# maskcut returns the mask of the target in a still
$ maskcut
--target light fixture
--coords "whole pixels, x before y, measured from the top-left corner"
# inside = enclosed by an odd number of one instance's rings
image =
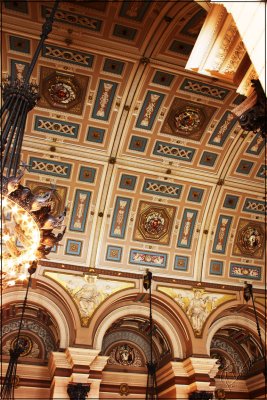
[[[1,388],[1,392],[0,394],[2,400],[14,400],[14,390],[16,385],[16,381],[17,375],[16,375],[18,359],[25,350],[25,345],[24,340],[21,340],[21,332],[23,325],[23,320],[26,308],[29,289],[31,285],[31,278],[36,270],[37,266],[37,262],[33,261],[28,269],[29,278],[27,283],[27,287],[23,303],[19,326],[15,341],[13,346],[9,349],[10,357],[8,367],[6,373],[3,384]]]
[[[34,195],[30,188],[23,186],[21,182],[27,165],[20,160],[27,115],[30,110],[34,108],[39,97],[37,84],[29,82],[31,75],[45,40],[52,29],[52,25],[59,0],[56,0],[53,9],[43,25],[39,43],[30,64],[25,77],[13,80],[7,77],[1,86],[3,95],[3,105],[0,111],[1,123],[1,262],[1,282],[2,288],[13,285],[18,281],[24,281],[27,277],[27,273],[31,263],[45,257],[62,238],[65,233],[60,231],[57,235],[52,230],[61,228],[65,215],[65,211],[59,216],[51,215],[53,189],[42,195]]]
[[[158,400],[158,391],[156,377],[157,364],[156,361],[153,361],[153,328],[152,305],[152,295],[151,290],[152,276],[152,272],[147,269],[146,274],[143,279],[143,286],[145,290],[149,290],[149,308],[150,312],[149,317],[149,325],[150,331],[149,329],[150,349],[150,359],[147,363],[147,378],[146,395],[145,400]]]
[[[252,93],[239,105],[232,110],[232,113],[236,116],[241,127],[245,131],[251,131],[257,134],[258,133],[266,140],[267,135],[266,112],[267,103],[265,94],[263,89],[259,80],[251,80],[251,85],[253,89]]]
[[[38,260],[45,257],[63,237],[65,230],[61,231],[61,227],[65,216],[65,211],[59,216],[51,215],[51,199],[54,188],[43,195],[36,195],[27,187],[23,186],[21,182],[27,165],[20,160],[27,115],[29,111],[35,107],[38,99],[38,86],[30,81],[30,77],[46,38],[51,31],[54,17],[60,0],[56,0],[53,9],[43,25],[40,40],[28,69],[25,78],[12,80],[7,77],[1,86],[3,95],[3,105],[0,111],[1,125],[1,291],[7,287],[15,285],[17,281],[28,280],[18,331],[13,346],[10,350],[10,358],[3,384],[1,388],[1,399],[9,400],[14,399],[14,392],[16,381],[16,374],[18,359],[25,349],[25,344],[21,336],[21,331],[23,327],[23,321],[32,274],[36,271]],[[54,228],[60,230],[57,235],[53,232]]]

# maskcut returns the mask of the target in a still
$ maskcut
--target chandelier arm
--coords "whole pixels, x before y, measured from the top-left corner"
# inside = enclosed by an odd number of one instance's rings
[[[152,299],[151,286],[153,285],[150,285],[149,292],[149,303],[150,313],[149,317],[150,327],[150,362],[152,365],[153,361],[153,327],[152,310]]]
[[[12,124],[13,121],[13,123],[12,127],[10,128],[8,132],[9,138],[7,142],[8,143],[4,143],[4,154],[2,160],[2,172],[3,172],[8,162],[8,159],[10,159],[9,164],[9,173],[10,173],[12,166],[12,158],[10,158],[10,153],[12,144],[14,141],[14,136],[16,135],[16,131],[19,125],[17,122],[22,119],[23,115],[22,113],[25,109],[25,105],[21,102],[17,111],[16,112],[14,122],[13,120],[12,122],[13,113],[9,115],[10,120],[9,123]],[[14,149],[14,143],[13,147]]]
[[[26,122],[27,114],[26,109],[27,111],[27,103],[24,102],[23,106],[22,104],[22,109],[20,113],[20,119],[15,133],[15,137],[13,141],[12,148],[9,159],[10,159],[10,161],[8,167],[8,177],[10,174],[12,169],[15,176],[17,174],[18,164],[18,160],[20,153],[21,150],[24,131],[25,126]]]
[[[59,0],[56,0],[49,16],[50,17],[47,17],[45,22],[42,27],[42,33],[40,37],[41,39],[39,42],[32,59],[26,74],[24,82],[24,86],[25,86],[29,83],[30,77],[34,68],[40,53],[43,47],[44,42],[47,38],[52,29],[52,26],[57,8],[58,8]]]
[[[13,170],[14,168],[14,173],[17,174],[18,168],[19,170],[20,160],[21,151],[23,139],[23,133],[25,128],[26,122],[26,115],[23,116],[25,117],[24,119],[20,134],[19,136],[18,147],[17,147],[14,159]]]
[[[3,152],[5,148],[5,144],[7,140],[8,135],[9,135],[12,124],[15,125],[14,122],[15,122],[14,118],[18,118],[19,113],[17,108],[19,107],[18,103],[21,102],[21,97],[19,96],[16,97],[15,100],[14,104],[12,104],[12,100],[14,100],[14,96],[10,96],[10,100],[11,99],[9,106],[8,104],[8,113],[7,120],[4,127],[1,139],[2,149]]]
[[[9,107],[12,99],[11,95],[7,100],[3,102],[3,106],[1,107],[0,114],[0,118],[4,120],[5,118],[4,113],[7,113],[9,111]],[[2,89],[4,89],[3,86]]]
[[[19,342],[25,312],[27,301],[29,290],[31,283],[32,274],[35,272],[36,268],[34,262],[29,269],[29,276],[25,295],[22,308],[22,312],[19,325],[18,331],[15,342],[14,349],[10,349],[10,358],[7,370],[3,384],[1,390],[1,400],[10,400],[14,399],[14,385],[16,376],[17,364],[19,357],[23,351],[23,349]]]

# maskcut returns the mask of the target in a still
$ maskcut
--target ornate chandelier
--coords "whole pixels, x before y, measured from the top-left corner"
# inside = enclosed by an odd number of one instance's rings
[[[35,65],[45,40],[52,29],[52,25],[59,0],[56,0],[54,7],[43,25],[39,43],[24,79],[20,78],[12,81],[7,77],[1,86],[3,95],[3,105],[0,111],[1,123],[1,262],[1,287],[12,286],[19,280],[25,280],[32,264],[49,254],[51,250],[63,237],[65,230],[61,231],[62,224],[65,216],[65,210],[59,217],[51,214],[53,188],[42,195],[34,195],[31,189],[21,184],[27,165],[20,160],[26,121],[28,112],[34,108],[39,97],[37,85],[30,82],[30,77]],[[53,230],[58,230],[57,235]]]

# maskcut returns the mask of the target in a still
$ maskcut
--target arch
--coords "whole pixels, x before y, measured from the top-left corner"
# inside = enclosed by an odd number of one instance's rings
[[[125,305],[111,312],[102,319],[98,326],[94,337],[93,344],[93,348],[101,350],[103,339],[106,332],[111,325],[117,320],[123,317],[131,315],[137,315],[142,316],[147,318],[147,307],[140,305]],[[155,322],[159,324],[159,326],[164,327],[164,330],[168,336],[172,340],[173,356],[176,358],[184,358],[185,352],[186,351],[182,348],[182,344],[177,332],[169,320],[156,310],[154,308],[153,313],[153,318]]]
[[[212,339],[218,330],[225,327],[230,325],[237,326],[242,326],[242,327],[250,329],[256,336],[256,338],[258,334],[257,332],[256,323],[253,321],[243,316],[238,316],[238,320],[236,317],[229,316],[225,316],[215,321],[210,327],[207,335],[206,346],[207,354],[211,355],[210,354],[210,348]],[[262,339],[265,346],[265,342],[264,337]]]
[[[57,322],[59,330],[60,338],[60,342],[59,344],[60,348],[66,348],[69,346],[70,336],[70,332],[66,317],[60,308],[57,304],[47,297],[39,293],[33,292],[29,292],[28,297],[28,301],[39,305],[48,310],[49,310],[54,317]],[[4,293],[2,297],[2,306],[7,305],[5,304],[13,303],[17,301],[23,301],[25,296],[25,291],[19,290],[20,291]]]

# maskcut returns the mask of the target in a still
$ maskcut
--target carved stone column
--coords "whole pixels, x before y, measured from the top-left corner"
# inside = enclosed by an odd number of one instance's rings
[[[90,391],[90,385],[85,383],[76,383],[73,382],[69,383],[67,388],[67,392],[69,396],[70,400],[85,400],[89,391]]]

